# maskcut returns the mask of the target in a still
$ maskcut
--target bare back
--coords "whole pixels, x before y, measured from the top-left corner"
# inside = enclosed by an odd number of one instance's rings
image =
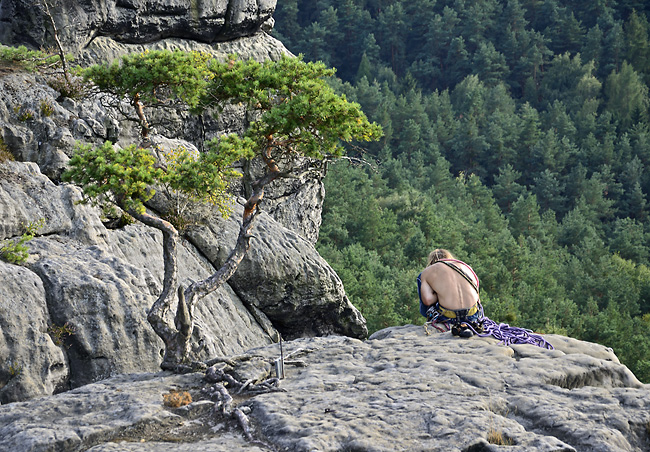
[[[423,303],[428,306],[432,305],[437,301],[442,307],[453,310],[460,309],[467,309],[475,305],[479,299],[479,295],[469,282],[460,273],[441,262],[435,262],[424,270],[421,275],[421,281],[422,283],[420,291]],[[478,284],[475,274],[467,264],[457,261],[453,263],[460,269],[476,284]]]

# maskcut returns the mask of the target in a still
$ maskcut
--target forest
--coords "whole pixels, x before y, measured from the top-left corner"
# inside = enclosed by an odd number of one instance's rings
[[[368,118],[384,127],[381,141],[348,149],[349,155],[366,163],[341,162],[329,168],[318,250],[343,279],[347,295],[366,317],[370,331],[407,323],[421,324],[415,280],[432,248],[446,248],[473,267],[481,279],[481,298],[488,318],[545,333],[556,333],[609,346],[640,380],[650,384],[650,156],[650,3],[642,1],[592,0],[279,0],[274,33],[291,52],[338,69],[331,83],[335,90],[361,105]]]

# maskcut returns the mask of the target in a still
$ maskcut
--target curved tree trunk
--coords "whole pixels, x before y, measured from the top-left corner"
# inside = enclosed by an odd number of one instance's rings
[[[131,215],[146,225],[160,230],[163,235],[163,255],[164,265],[163,290],[149,311],[147,319],[156,333],[165,342],[165,352],[161,368],[166,369],[172,369],[183,363],[187,359],[188,351],[184,345],[189,343],[189,338],[184,338],[188,333],[188,329],[184,324],[188,316],[183,317],[184,309],[184,301],[180,299],[176,317],[176,325],[172,325],[166,318],[174,298],[177,287],[177,244],[179,235],[175,227],[170,223],[147,213],[141,214],[130,210]],[[183,291],[179,288],[178,292],[179,298],[183,298]]]
[[[142,214],[132,211],[128,213],[146,225],[160,230],[163,234],[163,250],[164,266],[163,291],[150,309],[147,319],[156,333],[165,342],[165,352],[161,368],[178,371],[190,364],[191,337],[193,332],[193,309],[197,301],[221,286],[234,274],[250,246],[251,232],[254,220],[259,212],[258,207],[264,196],[264,187],[277,178],[287,176],[280,171],[270,154],[270,146],[262,152],[262,157],[270,171],[253,184],[253,192],[245,204],[242,222],[236,244],[221,268],[211,276],[201,281],[195,282],[185,289],[178,284],[176,247],[179,237],[178,231],[171,223],[147,213]],[[178,306],[173,326],[167,319],[176,289],[178,297]]]

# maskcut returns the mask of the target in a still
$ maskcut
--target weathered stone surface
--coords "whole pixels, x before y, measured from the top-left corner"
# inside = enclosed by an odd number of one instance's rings
[[[0,91],[4,94],[0,100],[0,137],[17,160],[34,162],[38,164],[42,172],[54,180],[58,179],[74,150],[77,142],[99,144],[107,140],[117,141],[119,127],[115,112],[111,115],[101,104],[98,99],[88,99],[78,102],[68,99],[58,101],[59,93],[46,84],[46,80],[42,77],[24,73],[14,73],[0,77]]]
[[[98,98],[76,100],[66,99],[58,100],[59,94],[47,85],[43,77],[17,73],[0,77],[0,91],[6,94],[0,100],[0,138],[18,160],[36,162],[44,174],[57,181],[79,142],[98,146],[108,140],[123,147],[141,142],[136,123],[117,119],[122,117],[117,111],[102,104]],[[141,52],[147,49],[166,49],[197,50],[210,53],[220,58],[233,53],[260,61],[278,58],[288,52],[280,42],[263,33],[252,36],[210,45],[182,39],[167,39],[147,45],[119,43],[106,37],[99,37],[79,55],[78,62],[87,64],[112,60],[130,52]],[[318,237],[324,192],[320,178],[311,177],[298,180],[280,180],[269,186],[262,207],[277,221],[315,244]],[[225,133],[242,133],[251,121],[243,107],[227,106],[221,115],[214,117],[206,113],[200,121],[185,111],[146,111],[161,140],[183,141],[190,147],[202,149],[203,141]],[[245,170],[243,183],[233,187],[237,194],[245,196],[247,184],[259,173]]]
[[[37,275],[22,267],[0,261],[0,338],[0,404],[18,400],[25,400],[46,394],[51,394],[66,387],[69,370],[67,360],[61,346],[55,345],[48,332],[52,326],[50,322],[45,301],[45,293],[42,282]]]
[[[240,37],[255,34],[270,20],[275,8],[276,0],[208,0],[198,3],[185,0],[149,1],[139,0],[67,0],[51,5],[50,10],[58,29],[59,36],[66,49],[75,53],[92,42],[97,36],[106,36],[124,43],[146,43],[168,38],[184,38],[207,43],[230,40]],[[0,41],[13,44],[27,44],[37,48],[51,46],[54,42],[51,32],[51,25],[41,2],[30,0],[4,1],[0,10],[0,21],[3,25],[0,32]]]
[[[196,352],[195,359],[207,359],[219,355],[227,355],[237,353],[256,345],[269,344],[278,334],[262,312],[252,313],[242,302],[229,285],[225,285],[198,302],[195,311],[195,327],[193,341],[201,349]],[[108,255],[127,262],[136,268],[147,270],[156,282],[156,297],[162,286],[163,269],[162,236],[159,232],[141,225],[131,225],[123,229],[112,231],[108,238]],[[178,248],[179,266],[179,281],[186,286],[192,281],[206,278],[216,270],[191,244],[183,241]],[[152,297],[148,309],[156,298]],[[175,313],[175,305],[171,308]]]
[[[299,367],[287,364],[281,385],[286,391],[246,397],[237,402],[239,407],[249,407],[255,442],[247,442],[234,422],[212,413],[205,401],[182,409],[164,408],[161,395],[172,389],[189,391],[195,401],[201,397],[200,387],[206,386],[199,374],[172,377],[161,374],[122,376],[54,396],[0,407],[0,450],[39,450],[146,451],[276,450],[291,451],[510,451],[597,452],[646,451],[650,446],[647,427],[650,416],[650,386],[641,384],[607,348],[559,336],[545,336],[556,348],[552,351],[525,345],[506,347],[489,338],[459,339],[449,333],[426,335],[422,327],[412,325],[382,330],[366,342],[338,336],[304,339],[285,343],[285,354],[294,353],[290,360],[303,362]],[[270,361],[277,357],[278,346],[251,349],[246,355]],[[504,444],[495,444],[499,435]]]
[[[99,246],[87,247],[64,237],[34,239],[30,244],[32,256],[28,265],[43,281],[52,322],[57,325],[70,324],[76,332],[66,341],[66,352],[69,358],[71,370],[70,385],[75,387],[115,375],[141,369],[145,371],[155,371],[160,363],[159,350],[162,344],[146,321],[146,309],[151,306],[159,287],[148,271],[137,268],[107,253]]]
[[[78,142],[95,146],[109,140],[123,147],[140,141],[138,127],[95,98],[67,99],[47,85],[47,76],[5,71],[0,76],[0,139],[18,161],[0,164],[0,240],[18,238],[28,223],[44,220],[37,238],[29,243],[31,257],[22,269],[13,265],[7,275],[27,274],[26,284],[38,277],[41,289],[20,301],[40,313],[36,324],[58,327],[69,323],[76,331],[63,346],[37,353],[24,363],[23,386],[11,383],[25,393],[20,395],[7,384],[3,401],[12,401],[48,394],[63,387],[74,387],[123,372],[156,370],[162,344],[146,322],[146,312],[161,289],[162,254],[160,233],[138,225],[107,230],[98,209],[76,204],[81,198],[80,189],[60,183],[60,177]],[[260,233],[267,231],[275,236],[259,246],[256,256],[273,262],[273,277],[265,281],[265,263],[252,263],[235,286],[226,285],[197,304],[194,333],[195,359],[205,359],[263,345],[279,337],[275,322],[290,336],[337,333],[365,336],[364,321],[345,296],[339,279],[310,245],[317,239],[323,190],[320,179],[270,186],[264,206],[291,232],[277,224],[270,216],[262,216]],[[196,6],[185,2],[144,2],[139,0],[114,2],[66,0],[51,6],[64,46],[81,65],[110,61],[125,54],[150,49],[200,50],[222,58],[233,53],[260,61],[277,58],[288,52],[281,43],[258,29],[264,23],[270,26],[275,0],[216,0]],[[229,106],[217,117],[191,118],[187,112],[147,112],[159,138],[169,147],[180,143],[201,150],[202,141],[224,133],[243,132],[252,119],[242,107]],[[25,43],[38,47],[51,40],[40,2],[20,0],[0,5],[0,42],[7,44]],[[184,284],[206,277],[215,270],[204,251],[184,241],[179,248],[179,279]],[[228,235],[213,225],[202,230],[209,235],[194,242],[230,249],[239,226],[234,222]],[[10,340],[0,351],[0,361],[27,356],[32,342]],[[270,287],[262,292],[273,297],[259,304],[245,288],[251,284]],[[8,338],[23,337],[20,322],[3,323],[3,335]],[[246,176],[234,192],[243,196],[253,176],[242,169]],[[294,243],[292,251],[273,250],[285,242]],[[12,281],[12,293],[21,293],[21,281]],[[284,317],[296,314],[300,317],[292,321]],[[282,269],[285,260],[296,262]],[[222,238],[232,243],[217,244]]]
[[[262,311],[286,338],[333,334],[340,334],[361,338],[367,335],[365,321],[358,310],[352,305],[345,294],[341,280],[317,252],[312,244],[300,236],[286,229],[274,221],[265,213],[261,213],[256,220],[250,249],[229,283],[241,299]],[[188,237],[217,268],[225,261],[235,243],[243,210],[242,204],[237,203],[232,215],[226,221],[214,216],[188,232]]]
[[[182,418],[174,414],[163,405],[163,395],[171,389],[197,389],[201,379],[195,375],[190,377],[168,376],[162,373],[117,377],[60,394],[56,396],[37,399],[31,402],[15,403],[1,406],[0,439],[0,451],[37,451],[54,450],[69,451],[84,450],[89,446],[119,437],[124,433],[138,434],[139,430],[151,425],[168,429],[177,427]]]
[[[224,58],[228,55],[235,54],[246,59],[251,58],[257,61],[276,60],[282,55],[290,54],[281,42],[265,33],[260,33],[223,42],[217,42],[209,44],[188,39],[174,38],[167,38],[148,43],[127,43],[104,36],[98,37],[81,50],[78,57],[81,62],[88,63],[94,63],[110,61],[128,53],[139,52],[146,50],[169,50],[200,51]]]
[[[7,162],[0,166],[0,226],[0,240],[7,238],[21,235],[25,230],[26,225],[37,222],[42,219],[46,220],[39,232],[47,234],[60,232],[71,229],[72,222],[66,208],[67,203],[62,197],[58,188],[46,177],[42,175],[38,166],[32,163]]]

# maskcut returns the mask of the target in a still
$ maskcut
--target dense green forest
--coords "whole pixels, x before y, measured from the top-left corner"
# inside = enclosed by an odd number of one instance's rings
[[[364,313],[371,331],[392,325],[424,322],[419,314],[415,280],[432,248],[444,247],[472,265],[481,279],[481,295],[488,318],[545,333],[557,333],[609,345],[643,382],[650,382],[650,235],[648,194],[650,190],[650,51],[649,30],[650,3],[642,1],[512,0],[280,0],[277,5],[275,34],[293,52],[337,68],[336,89],[361,105],[370,119],[384,126],[385,137],[362,151],[351,147],[351,155],[362,157],[372,165],[337,164],[331,168],[325,182],[327,192],[318,249],[340,275],[351,300]]]

